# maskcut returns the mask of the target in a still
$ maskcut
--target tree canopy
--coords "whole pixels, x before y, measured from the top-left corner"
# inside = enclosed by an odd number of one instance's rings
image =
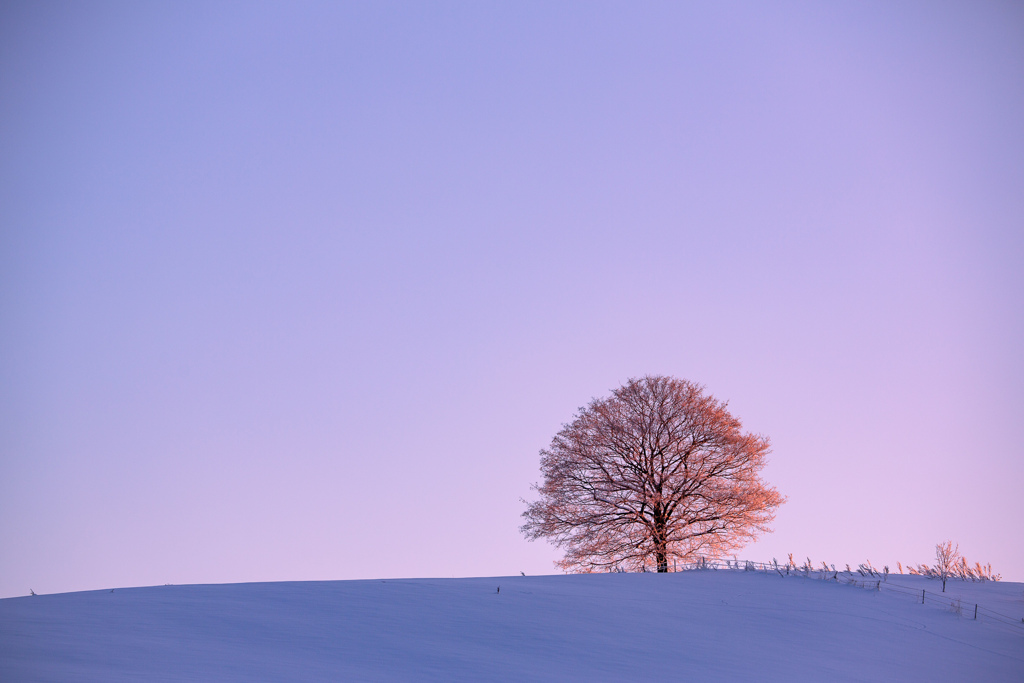
[[[736,549],[765,531],[785,498],[758,478],[771,447],[767,437],[742,433],[740,421],[727,411],[726,404],[705,393],[703,387],[688,381],[664,376],[649,376],[631,380],[604,399],[595,399],[555,436],[548,448],[540,451],[543,481],[533,487],[541,496],[523,512],[526,523],[520,528],[530,540],[545,538],[566,551],[559,564],[564,570],[585,571],[620,569],[668,571],[674,560],[688,561],[698,556],[715,557]]]

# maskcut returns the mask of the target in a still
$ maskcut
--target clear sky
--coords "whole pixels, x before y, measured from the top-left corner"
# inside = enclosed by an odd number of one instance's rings
[[[0,595],[167,583],[552,573],[555,548],[525,541],[517,530],[543,448],[579,407],[635,376],[666,373],[701,383],[774,446],[764,478],[788,497],[771,534],[739,555],[883,564],[930,562],[935,543],[949,538],[1008,579],[1024,580],[1024,445],[1024,5],[1018,2],[708,3],[3,3],[0,7]]]

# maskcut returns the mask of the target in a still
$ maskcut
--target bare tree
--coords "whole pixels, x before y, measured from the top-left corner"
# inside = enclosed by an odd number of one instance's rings
[[[727,411],[725,404],[704,393],[702,386],[662,375],[633,379],[604,399],[595,399],[555,436],[549,448],[541,451],[542,484],[533,487],[541,496],[523,513],[526,523],[520,528],[530,541],[544,537],[566,551],[559,564],[564,570],[589,571],[618,568],[667,572],[672,560],[687,561],[699,555],[718,556],[735,549],[764,532],[785,498],[758,478],[770,449],[767,437],[741,433],[741,423]]]
[[[933,567],[923,564],[916,566],[907,566],[908,574],[918,575],[942,579],[944,592],[947,578],[958,578],[968,581],[1001,581],[1001,575],[993,573],[991,564],[982,565],[977,561],[972,568],[966,559],[959,552],[958,545],[954,545],[952,541],[948,541],[936,545],[936,565]]]
[[[946,582],[949,577],[955,574],[956,570],[961,558],[958,549],[958,544],[954,546],[953,541],[947,541],[936,545],[936,561],[935,570],[937,575],[942,581],[942,591],[945,592]]]

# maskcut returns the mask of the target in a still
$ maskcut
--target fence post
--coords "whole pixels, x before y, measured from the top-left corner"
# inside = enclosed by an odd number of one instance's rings
[[[922,604],[926,603],[925,602],[925,591],[923,588],[922,593]]]
[[[976,604],[974,616],[974,620],[977,620],[978,612],[978,604]]]

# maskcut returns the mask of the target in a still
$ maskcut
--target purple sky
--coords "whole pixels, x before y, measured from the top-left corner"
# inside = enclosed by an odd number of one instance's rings
[[[517,532],[542,449],[579,407],[635,376],[666,373],[699,382],[775,446],[764,477],[789,498],[770,534],[739,556],[892,565],[931,561],[935,542],[954,538],[968,559],[989,562],[1008,579],[1024,580],[1024,449],[1020,437],[1024,404],[1024,10],[1020,2],[956,3],[666,3],[183,4],[5,3],[0,7],[0,596],[144,584],[551,573],[557,550]]]

